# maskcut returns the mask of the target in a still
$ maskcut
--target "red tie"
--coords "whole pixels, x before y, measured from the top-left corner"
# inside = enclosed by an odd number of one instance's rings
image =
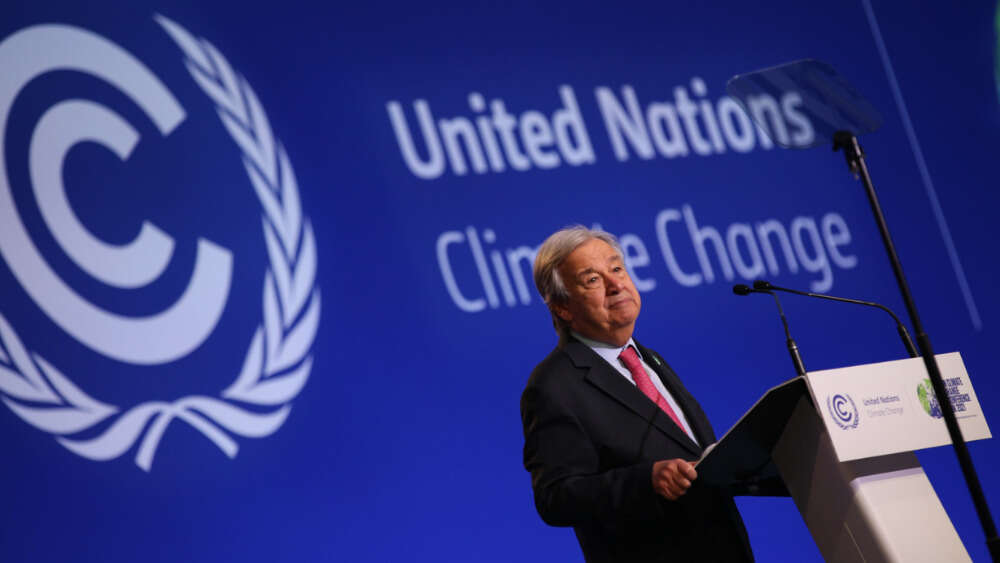
[[[647,373],[640,360],[636,351],[632,346],[628,346],[622,352],[619,357],[630,372],[637,386],[649,399],[657,404],[663,411],[669,415],[679,428],[684,429],[677,415],[663,396],[658,392]]]

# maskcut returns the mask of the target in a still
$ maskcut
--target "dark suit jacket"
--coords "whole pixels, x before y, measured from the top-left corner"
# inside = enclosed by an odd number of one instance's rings
[[[753,561],[743,522],[730,495],[696,482],[678,501],[670,501],[653,492],[651,473],[654,461],[677,458],[697,460],[702,450],[646,396],[585,344],[568,338],[534,369],[520,401],[525,440],[524,465],[531,474],[536,507],[544,522],[556,526],[573,526],[587,562],[619,563],[665,561]],[[699,442],[705,447],[716,440],[706,415],[664,360],[656,353],[639,345],[639,351],[680,405]]]

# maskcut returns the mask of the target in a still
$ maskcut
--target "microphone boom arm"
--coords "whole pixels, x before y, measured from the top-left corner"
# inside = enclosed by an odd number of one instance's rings
[[[920,356],[913,343],[905,326],[895,314],[887,307],[878,303],[803,291],[776,286],[764,280],[756,280],[753,285],[754,289],[760,291],[781,291],[799,295],[842,302],[878,308],[884,311],[890,315],[896,323],[897,331],[910,357],[913,358]]]

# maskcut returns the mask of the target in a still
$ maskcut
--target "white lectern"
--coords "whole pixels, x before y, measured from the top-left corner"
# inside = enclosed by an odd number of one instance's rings
[[[829,562],[970,561],[969,556],[912,450],[951,444],[921,358],[916,358],[810,373],[769,390],[697,464],[699,480],[732,490],[736,494],[792,496],[823,557]],[[992,437],[958,352],[936,356],[966,442]]]

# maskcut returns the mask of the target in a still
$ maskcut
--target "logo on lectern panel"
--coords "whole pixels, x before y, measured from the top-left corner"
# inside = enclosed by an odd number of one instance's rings
[[[827,397],[827,407],[831,417],[838,426],[842,429],[847,429],[856,428],[859,423],[859,412],[852,398],[847,394],[836,394]]]
[[[198,238],[189,279],[167,305],[144,305],[155,311],[112,311],[94,302],[95,287],[119,292],[148,287],[161,278],[175,253],[175,242],[166,229],[145,220],[134,239],[124,244],[97,236],[64,184],[64,168],[79,144],[108,150],[124,164],[141,141],[140,130],[124,116],[147,118],[162,137],[170,136],[189,116],[173,93],[146,65],[127,50],[92,31],[68,25],[48,24],[23,28],[0,41],[0,61],[8,62],[0,79],[0,258],[34,305],[64,333],[102,357],[130,366],[164,366],[188,357],[215,332],[237,280],[232,250],[205,238]],[[285,423],[293,401],[305,384],[312,368],[312,347],[320,317],[320,297],[316,282],[316,247],[312,227],[302,211],[294,171],[253,89],[212,44],[162,16],[154,18],[179,49],[192,80],[211,102],[223,129],[239,151],[232,163],[237,189],[260,204],[252,232],[261,226],[267,265],[263,278],[260,321],[247,344],[240,371],[225,379],[229,386],[208,392],[188,390],[131,404],[115,399],[97,399],[71,379],[71,372],[85,372],[87,368],[32,349],[45,340],[34,334],[19,335],[0,309],[0,399],[19,419],[53,436],[64,448],[94,461],[116,459],[136,446],[135,464],[147,471],[170,423],[185,422],[232,458],[239,451],[236,439],[268,437]],[[141,110],[123,114],[90,99],[66,99],[44,109],[27,138],[26,150],[4,150],[15,107],[15,102],[40,76],[70,71],[109,86]],[[24,170],[39,213],[23,217],[16,206],[15,171]],[[86,291],[67,282],[45,253],[56,247],[63,261],[87,276]],[[49,230],[44,236],[32,237],[39,225]]]
[[[926,378],[917,386],[917,397],[924,411],[933,418],[942,418],[943,415],[940,404],[934,391],[930,379]]]

